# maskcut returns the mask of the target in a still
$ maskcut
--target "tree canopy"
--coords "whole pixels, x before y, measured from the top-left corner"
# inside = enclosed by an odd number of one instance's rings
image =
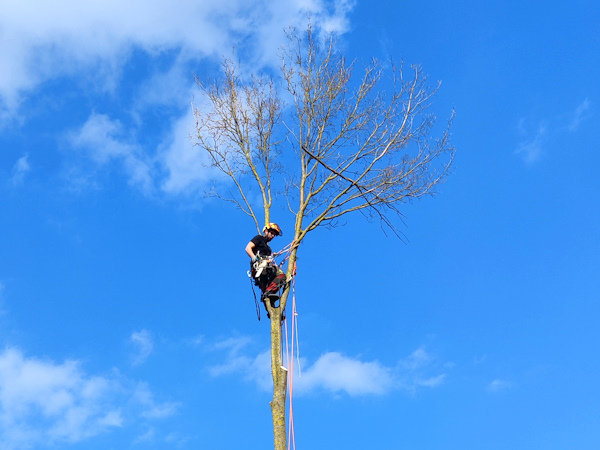
[[[348,62],[338,48],[335,36],[316,36],[310,26],[305,32],[290,30],[287,45],[282,49],[280,72],[276,75],[254,74],[247,76],[230,59],[223,62],[223,77],[209,83],[198,82],[206,104],[195,110],[198,146],[209,156],[211,165],[223,173],[232,189],[214,189],[211,194],[235,205],[252,219],[260,233],[262,225],[271,222],[272,209],[282,198],[294,224],[286,273],[289,280],[293,276],[298,247],[311,231],[324,226],[333,226],[345,215],[356,212],[379,221],[398,235],[397,219],[402,217],[401,206],[407,202],[433,193],[449,174],[455,151],[449,140],[451,118],[438,137],[433,137],[435,116],[428,111],[439,85],[430,88],[419,66],[411,66],[406,78],[402,66],[372,60],[359,71],[357,62]],[[271,364],[274,386],[272,408],[276,450],[285,450],[285,408],[287,372],[281,364],[281,322],[290,290],[284,289],[278,307],[265,303],[271,319]]]

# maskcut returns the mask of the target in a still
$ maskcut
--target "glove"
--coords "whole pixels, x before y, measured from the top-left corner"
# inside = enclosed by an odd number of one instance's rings
[[[254,263],[257,261],[258,261],[258,257],[256,255],[251,258],[251,262]]]

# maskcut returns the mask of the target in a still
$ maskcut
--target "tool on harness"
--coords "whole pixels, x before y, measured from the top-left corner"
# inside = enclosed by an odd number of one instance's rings
[[[269,271],[276,270],[276,266],[273,256],[268,256],[262,257],[258,255],[256,261],[251,264],[252,277],[258,280],[264,272],[267,276]]]
[[[271,256],[260,256],[258,253],[256,260],[250,263],[250,269],[247,273],[250,278],[254,280],[254,285],[260,287],[262,283],[265,286],[276,277],[277,271],[277,266],[273,257]]]

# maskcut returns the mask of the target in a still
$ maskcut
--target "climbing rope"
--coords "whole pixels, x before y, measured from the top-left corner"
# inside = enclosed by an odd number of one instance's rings
[[[292,249],[297,246],[296,242],[295,240],[283,248],[279,251],[272,254],[273,257],[277,257],[285,254],[285,256],[281,261],[278,266],[282,266],[289,257]]]

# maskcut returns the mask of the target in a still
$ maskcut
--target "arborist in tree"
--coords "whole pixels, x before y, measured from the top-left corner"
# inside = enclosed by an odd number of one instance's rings
[[[263,235],[258,235],[252,238],[245,248],[246,252],[251,259],[251,274],[255,281],[255,284],[259,286],[263,294],[260,300],[264,301],[269,297],[272,299],[278,297],[278,290],[286,285],[286,277],[282,270],[278,267],[273,258],[271,249],[268,243],[276,236],[281,236],[282,232],[279,226],[275,223],[268,223],[263,229]]]

